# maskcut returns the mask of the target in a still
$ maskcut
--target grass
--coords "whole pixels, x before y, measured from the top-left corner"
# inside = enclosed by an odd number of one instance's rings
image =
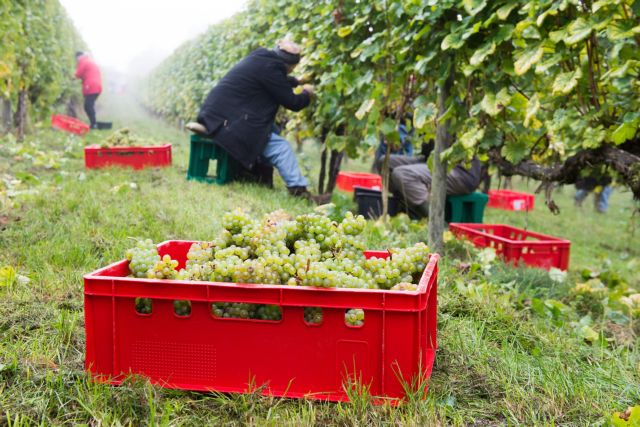
[[[187,135],[148,115],[127,99],[110,99],[102,116],[114,119],[116,127],[127,125],[141,134],[174,144],[174,166],[168,169],[133,172],[128,170],[84,171],[81,140],[48,130],[38,129],[17,152],[9,142],[0,146],[0,176],[20,177],[22,184],[7,178],[0,213],[0,266],[12,266],[22,278],[0,281],[0,425],[64,424],[139,425],[463,425],[542,424],[581,425],[606,422],[610,413],[640,402],[640,358],[637,331],[630,330],[633,340],[627,345],[597,341],[591,344],[575,332],[576,317],[562,319],[538,314],[531,303],[536,299],[564,299],[583,268],[602,268],[607,264],[632,286],[640,288],[638,273],[639,238],[630,235],[632,203],[630,195],[617,190],[606,215],[593,214],[586,205],[581,211],[573,208],[569,187],[556,195],[563,214],[556,217],[547,212],[538,196],[535,210],[528,214],[487,210],[486,222],[504,222],[567,238],[573,241],[570,282],[558,285],[543,271],[494,266],[490,275],[462,268],[454,256],[444,258],[439,283],[439,347],[426,401],[414,399],[399,407],[371,406],[366,394],[354,395],[351,403],[324,403],[263,397],[256,394],[232,395],[165,390],[134,379],[117,388],[93,382],[84,372],[84,327],[82,275],[121,258],[134,237],[147,237],[157,241],[172,239],[209,239],[219,230],[221,213],[240,206],[259,214],[282,208],[295,214],[313,209],[305,202],[288,196],[279,180],[275,191],[240,183],[219,187],[185,181],[188,150]],[[423,226],[397,224],[393,231],[371,223],[366,237],[372,247],[413,242],[427,237]],[[317,170],[315,146],[308,144],[304,158],[310,170]],[[347,168],[366,170],[367,161],[350,161]],[[105,134],[91,133],[85,143],[98,142]],[[10,193],[13,206],[8,206],[6,195]]]

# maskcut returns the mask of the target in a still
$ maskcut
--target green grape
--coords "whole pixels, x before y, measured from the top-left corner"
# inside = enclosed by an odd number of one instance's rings
[[[227,230],[233,234],[240,233],[245,226],[251,224],[252,220],[247,213],[240,209],[235,210],[235,211],[224,214],[222,220],[222,224],[225,230]]]
[[[201,242],[192,244],[187,254],[187,259],[186,266],[201,264],[205,263],[212,260],[213,256],[213,243],[207,242]]]
[[[351,326],[358,327],[364,325],[364,311],[361,309],[349,309],[345,314],[345,323]]]
[[[147,278],[147,272],[154,267],[156,263],[160,260],[160,256],[158,254],[157,248],[149,238],[145,240],[141,240],[137,242],[135,247],[126,251],[125,255],[129,262],[129,269],[132,275],[137,278]]]
[[[178,265],[178,261],[172,260],[169,255],[164,255],[160,261],[157,261],[153,267],[147,271],[147,278],[154,279],[176,279],[178,276],[178,272],[176,269]]]
[[[280,307],[276,305],[259,305],[256,311],[256,318],[261,320],[276,321],[281,320],[282,316],[282,311]]]
[[[322,308],[318,307],[304,307],[304,319],[306,323],[313,324],[321,324],[323,319]]]
[[[362,215],[354,216],[351,212],[347,212],[344,218],[339,227],[339,230],[345,235],[349,235],[356,236],[361,234],[366,226],[366,219]]]
[[[361,237],[367,224],[363,217],[347,213],[339,225],[324,215],[316,213],[300,215],[293,220],[285,211],[275,211],[259,220],[253,220],[245,211],[237,210],[224,215],[222,221],[223,229],[218,237],[211,242],[194,243],[188,251],[185,268],[176,272],[177,262],[159,257],[151,240],[139,241],[135,247],[126,252],[131,272],[135,277],[176,278],[182,280],[245,283],[300,285],[327,288],[391,289],[412,290],[422,274],[429,256],[427,245],[420,243],[408,248],[390,250],[391,256],[387,259],[372,258],[366,261],[364,254],[365,245]],[[221,317],[256,315],[258,307],[233,304],[211,309],[220,311]]]
[[[417,285],[411,283],[403,282],[402,282],[395,285],[390,289],[392,290],[405,291],[416,291],[417,289]]]

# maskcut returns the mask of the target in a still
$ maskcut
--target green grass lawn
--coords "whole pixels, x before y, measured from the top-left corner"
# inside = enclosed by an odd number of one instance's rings
[[[228,395],[165,390],[137,380],[116,388],[92,382],[84,371],[83,274],[120,259],[132,244],[130,237],[144,237],[159,241],[171,239],[210,239],[219,232],[222,213],[241,206],[258,215],[282,208],[296,215],[314,209],[304,201],[288,196],[279,179],[275,190],[237,183],[221,187],[186,181],[188,135],[145,113],[127,97],[107,100],[100,119],[113,119],[116,128],[127,126],[139,134],[173,144],[174,166],[160,170],[84,170],[82,146],[99,141],[109,133],[93,132],[84,140],[46,129],[36,130],[21,147],[6,138],[0,141],[0,267],[11,266],[20,276],[15,280],[0,279],[0,425],[64,424],[139,425],[331,425],[540,424],[581,425],[605,422],[612,413],[640,403],[640,356],[637,320],[621,326],[602,316],[591,324],[602,337],[586,341],[576,300],[568,298],[583,269],[614,271],[630,286],[640,290],[640,238],[632,220],[632,196],[617,188],[607,215],[596,214],[587,202],[581,210],[572,206],[573,188],[560,189],[555,196],[563,214],[555,216],[547,211],[539,195],[532,213],[486,210],[485,222],[510,224],[572,240],[569,281],[557,284],[544,271],[493,266],[487,275],[475,256],[467,257],[468,247],[450,241],[441,269],[439,287],[439,347],[427,399],[395,407],[371,405],[364,396],[339,404],[262,397],[258,395]],[[385,247],[427,239],[424,226],[388,228],[371,223],[365,236],[371,247]],[[317,175],[317,146],[306,144],[302,163]],[[350,160],[344,169],[367,170],[368,160]],[[518,188],[533,190],[533,183],[515,182]]]

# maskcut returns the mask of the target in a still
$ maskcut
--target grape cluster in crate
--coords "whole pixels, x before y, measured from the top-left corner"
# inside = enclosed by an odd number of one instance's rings
[[[246,283],[299,286],[375,289],[406,291],[414,291],[428,259],[428,247],[422,242],[411,247],[390,249],[388,258],[364,258],[365,245],[361,237],[366,225],[365,218],[348,213],[340,224],[323,215],[315,213],[300,215],[293,218],[283,211],[276,211],[258,220],[241,210],[224,214],[222,221],[223,229],[218,237],[210,242],[194,243],[189,250],[185,268],[178,270],[178,262],[165,255],[161,258],[152,240],[138,241],[135,247],[128,250],[126,254],[132,276],[139,278]],[[222,317],[279,320],[279,307],[251,304],[221,303],[214,308],[215,316]],[[363,323],[363,310],[353,309],[344,314],[346,322],[357,327]],[[322,313],[309,308],[305,313],[307,323],[321,323]]]
[[[122,128],[114,132],[106,138],[104,140],[101,145],[102,148],[121,147],[157,146],[158,142],[151,139],[139,137],[128,128]]]

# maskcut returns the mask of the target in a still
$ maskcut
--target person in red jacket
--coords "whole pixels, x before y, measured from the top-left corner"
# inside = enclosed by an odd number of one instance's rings
[[[77,65],[75,77],[82,80],[82,90],[84,98],[84,109],[90,121],[91,128],[93,129],[97,128],[95,108],[95,102],[101,93],[102,89],[101,75],[100,70],[94,61],[85,52],[77,52],[76,55]]]

